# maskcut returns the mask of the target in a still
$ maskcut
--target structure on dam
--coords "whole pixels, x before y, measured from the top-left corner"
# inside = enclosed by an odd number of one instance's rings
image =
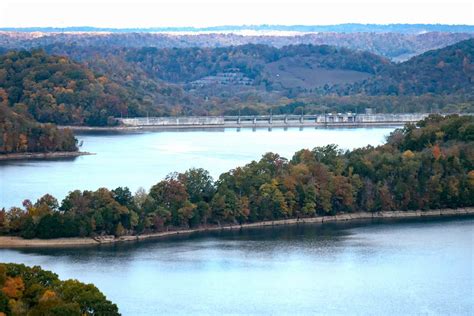
[[[340,113],[309,115],[264,115],[220,116],[182,117],[151,117],[121,118],[117,119],[123,126],[144,127],[180,128],[183,127],[221,127],[250,128],[265,127],[269,128],[274,127],[303,127],[346,126],[381,125],[400,125],[421,120],[428,116],[428,113],[405,114],[376,114],[370,113],[358,114],[349,112],[347,113]]]

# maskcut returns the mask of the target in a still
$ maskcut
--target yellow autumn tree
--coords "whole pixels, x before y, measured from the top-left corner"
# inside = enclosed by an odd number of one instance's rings
[[[26,152],[28,149],[28,139],[26,135],[22,133],[22,134],[19,135],[18,150],[18,151],[22,152]]]
[[[410,159],[414,157],[415,155],[411,150],[407,150],[403,152],[402,157],[405,159]]]

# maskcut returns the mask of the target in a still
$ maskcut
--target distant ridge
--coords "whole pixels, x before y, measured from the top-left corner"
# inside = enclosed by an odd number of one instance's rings
[[[5,27],[0,27],[0,31],[27,32],[43,32],[47,33],[66,32],[105,32],[120,33],[143,32],[147,33],[158,32],[166,33],[181,32],[199,33],[202,32],[237,32],[247,30],[261,32],[269,31],[298,32],[308,33],[321,32],[351,33],[364,32],[386,33],[388,32],[413,34],[427,32],[445,32],[452,33],[465,32],[474,33],[474,25],[457,25],[435,24],[368,24],[346,23],[348,24],[326,25],[229,25],[206,27],[161,27],[139,28],[105,28],[88,26],[54,27],[27,27],[23,28]]]

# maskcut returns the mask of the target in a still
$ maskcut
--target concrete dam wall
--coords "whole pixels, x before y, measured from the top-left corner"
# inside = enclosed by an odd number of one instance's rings
[[[158,127],[167,128],[196,127],[273,127],[336,126],[380,125],[387,124],[403,124],[411,122],[416,122],[425,118],[430,114],[425,113],[409,114],[366,114],[344,113],[336,114],[308,115],[270,115],[248,116],[180,117],[153,117],[121,118],[117,119],[123,126],[140,127]]]
[[[173,127],[178,126],[209,126],[207,125],[224,126],[224,117],[138,117],[136,118],[126,118],[118,119],[123,125],[132,126],[171,126]]]

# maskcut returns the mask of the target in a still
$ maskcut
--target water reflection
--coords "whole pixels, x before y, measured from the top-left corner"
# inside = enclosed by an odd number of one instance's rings
[[[95,283],[107,296],[116,302],[124,315],[183,314],[322,314],[448,314],[467,315],[472,313],[473,256],[472,243],[474,222],[472,218],[459,219],[429,220],[425,219],[400,221],[312,224],[293,226],[206,233],[177,237],[172,239],[78,249],[29,249],[20,251],[0,250],[2,261],[20,262],[32,265],[39,264],[58,273],[61,278],[77,278],[82,281]]]

